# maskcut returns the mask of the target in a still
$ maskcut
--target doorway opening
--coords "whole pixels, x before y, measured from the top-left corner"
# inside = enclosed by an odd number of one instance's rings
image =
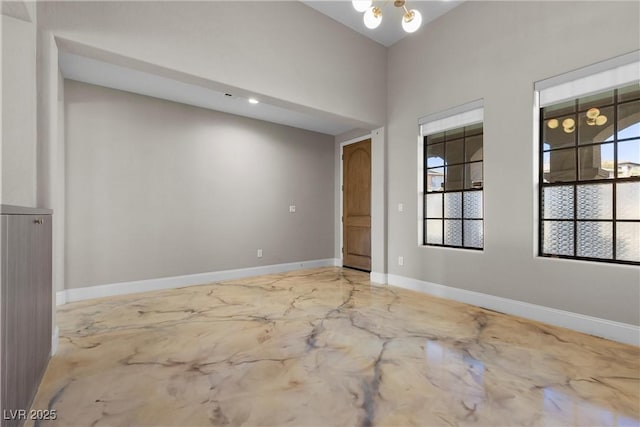
[[[371,268],[371,138],[343,146],[342,161],[343,172],[342,195],[343,201],[342,224],[343,237],[342,250],[343,266],[370,272]]]

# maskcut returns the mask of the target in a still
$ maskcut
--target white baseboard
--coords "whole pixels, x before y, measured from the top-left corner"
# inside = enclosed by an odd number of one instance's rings
[[[370,277],[371,282],[391,285],[494,310],[500,312],[546,323],[640,347],[640,327],[633,325],[580,314],[472,291],[442,285],[397,275],[371,272]],[[342,260],[337,258],[324,259],[221,271],[172,277],[125,282],[73,289],[57,292],[55,302],[59,305],[71,302],[103,297],[175,288],[192,285],[207,284],[218,281],[237,279],[261,275],[285,272],[303,269],[342,265]],[[58,330],[56,326],[52,339],[52,356],[57,351],[58,339]]]
[[[373,272],[374,271],[370,272],[370,281],[377,284],[386,284],[387,282],[387,274],[385,273]]]
[[[64,291],[59,291],[57,292],[56,293],[56,305],[64,305],[66,302],[66,292]]]
[[[231,280],[255,276],[285,272],[303,269],[333,266],[341,266],[341,260],[333,258],[313,260],[281,264],[212,272],[171,277],[124,282],[71,289],[57,292],[56,297],[57,305],[78,301],[97,298],[175,288],[193,285],[207,284],[218,281]]]
[[[59,329],[56,325],[53,331],[50,355],[52,356],[56,354],[57,353],[59,336]]]
[[[632,345],[640,346],[640,327],[633,325],[580,314],[519,301],[437,284],[397,275],[387,274],[387,284],[465,303],[553,325],[562,327]]]

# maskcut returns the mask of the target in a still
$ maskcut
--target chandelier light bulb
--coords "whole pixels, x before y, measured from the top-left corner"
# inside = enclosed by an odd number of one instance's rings
[[[412,9],[403,15],[402,22],[402,26],[405,32],[410,33],[417,31],[420,27],[422,23],[422,16],[420,12],[416,9]]]
[[[552,119],[547,122],[547,126],[551,129],[556,129],[559,125],[559,121],[556,119]]]
[[[568,118],[564,120],[563,120],[562,124],[566,131],[567,128],[573,128],[575,127],[575,123],[574,119]]]
[[[372,0],[352,0],[352,4],[354,8],[357,12],[364,12],[371,7],[372,3]]]
[[[600,110],[597,108],[591,108],[586,112],[586,116],[591,119],[593,119],[597,118],[600,114]]]
[[[366,27],[370,29],[374,29],[378,27],[382,20],[382,12],[380,8],[376,7],[371,7],[364,13],[364,23]]]
[[[601,126],[607,123],[607,118],[605,115],[601,115],[596,118],[596,124],[599,126]]]

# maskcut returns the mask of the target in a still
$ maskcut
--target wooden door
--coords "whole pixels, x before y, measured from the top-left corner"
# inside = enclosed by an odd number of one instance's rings
[[[371,267],[371,139],[344,146],[343,152],[343,266],[370,271]]]

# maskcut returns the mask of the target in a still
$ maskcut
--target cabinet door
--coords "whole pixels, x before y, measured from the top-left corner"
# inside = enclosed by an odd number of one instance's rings
[[[51,344],[51,313],[52,307],[51,256],[52,252],[51,237],[51,217],[30,215],[2,215],[2,296],[1,300],[2,318],[2,410],[28,409],[37,389],[39,381],[47,363]],[[22,424],[21,420],[3,420],[2,426],[13,426]]]
[[[3,345],[3,367],[4,375],[3,410],[27,409],[24,407],[32,381],[33,373],[28,372],[29,357],[28,352],[29,337],[33,334],[32,322],[24,321],[30,311],[29,298],[33,288],[30,266],[32,258],[33,220],[30,216],[16,215],[3,216],[5,247],[4,255],[2,289],[2,309],[4,334]],[[5,425],[17,425],[17,421],[10,421]]]
[[[8,300],[8,272],[7,268],[8,264],[8,241],[7,237],[8,220],[8,216],[2,215],[0,221],[0,241],[1,249],[0,253],[2,257],[1,277],[0,286],[0,375],[1,379],[0,388],[0,409],[2,409],[2,418],[4,418],[4,411],[14,407],[14,395],[9,395],[9,366],[12,360],[13,360],[9,354],[8,340],[9,341],[7,322],[8,313],[6,304]],[[4,427],[7,423],[0,419],[0,425]]]

